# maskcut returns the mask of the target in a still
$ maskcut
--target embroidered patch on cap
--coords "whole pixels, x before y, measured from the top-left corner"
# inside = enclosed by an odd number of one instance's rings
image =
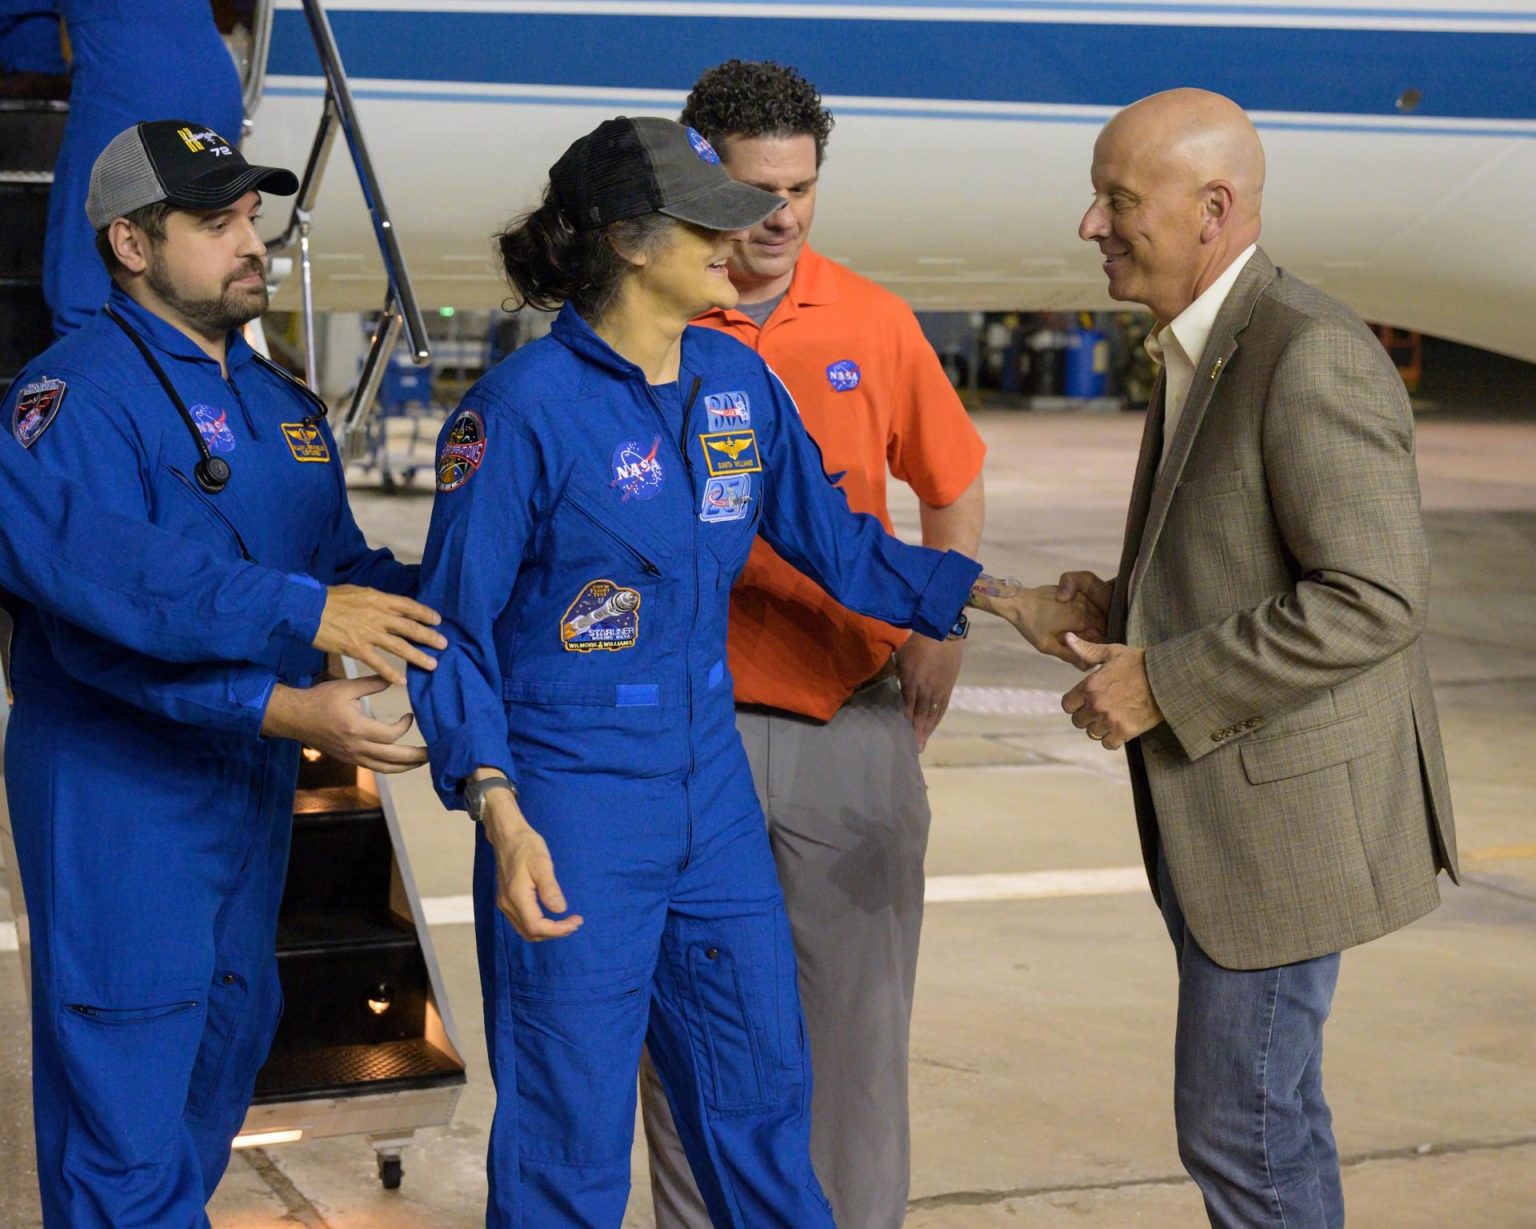
[[[190,407],[190,412],[202,437],[212,452],[232,452],[236,447],[236,439],[228,424],[227,411],[203,404],[197,404]]]
[[[708,524],[738,521],[747,517],[752,496],[752,479],[749,474],[733,474],[723,477],[715,477],[707,480],[701,503],[700,520]]]
[[[844,359],[830,364],[826,369],[827,377],[834,391],[841,392],[851,391],[857,388],[861,381],[861,371],[859,366],[854,360]]]
[[[308,421],[281,424],[281,430],[295,460],[301,462],[329,462],[330,455],[326,441],[318,425]]]
[[[726,474],[760,472],[761,466],[754,430],[708,433],[699,436],[703,449],[708,472],[711,477],[718,477]]]
[[[613,452],[611,464],[613,475],[609,486],[621,491],[623,503],[632,499],[643,501],[651,499],[661,490],[665,476],[663,466],[658,454],[661,436],[655,436],[647,449],[639,441],[631,440],[620,443]]]
[[[13,435],[25,447],[30,448],[51,424],[59,410],[67,390],[66,382],[56,379],[45,378],[25,386],[19,394],[13,410]]]
[[[750,427],[751,422],[749,398],[744,391],[731,391],[715,394],[707,394],[704,398],[708,419],[708,429],[713,432]]]
[[[707,139],[694,128],[687,128],[688,138],[694,150],[701,160],[714,165],[720,164],[721,160],[718,154]]]
[[[587,583],[562,617],[560,631],[561,644],[567,651],[580,652],[631,649],[638,643],[640,592],[624,587],[608,579],[599,579]]]
[[[480,415],[473,410],[465,409],[459,413],[446,435],[437,460],[437,489],[442,492],[449,492],[464,486],[482,464],[488,443],[484,423]]]

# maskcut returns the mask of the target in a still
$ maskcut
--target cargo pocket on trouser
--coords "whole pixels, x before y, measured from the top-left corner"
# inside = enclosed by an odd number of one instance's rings
[[[71,1112],[65,1168],[78,1176],[84,1170],[110,1175],[172,1162],[177,1138],[182,1134],[190,1080],[206,1015],[201,1001],[169,996],[140,1006],[109,1006],[69,1000],[59,1009],[58,1032],[61,1066],[69,1088],[58,1092],[67,1097]]]

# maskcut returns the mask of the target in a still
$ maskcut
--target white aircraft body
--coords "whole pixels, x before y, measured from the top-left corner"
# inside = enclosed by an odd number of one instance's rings
[[[492,307],[504,299],[488,238],[504,220],[536,204],[549,167],[572,139],[614,114],[676,115],[697,73],[730,57],[787,62],[817,84],[835,115],[813,242],[926,310],[1109,308],[1096,250],[1076,237],[1097,128],[1121,105],[1155,90],[1190,84],[1228,93],[1251,112],[1269,152],[1263,243],[1276,261],[1348,302],[1369,319],[1536,360],[1536,243],[1530,221],[1536,196],[1536,0],[1264,0],[929,0],[754,0],[330,0],[327,7],[374,162],[423,309]],[[299,0],[275,0],[249,157],[302,168],[325,91]],[[316,296],[322,308],[378,309],[385,284],[372,230],[343,147],[337,144],[314,217]]]

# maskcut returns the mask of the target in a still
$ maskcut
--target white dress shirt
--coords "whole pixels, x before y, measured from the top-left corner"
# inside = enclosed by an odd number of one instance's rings
[[[1144,341],[1144,348],[1155,364],[1164,368],[1165,418],[1163,434],[1163,456],[1172,439],[1215,320],[1240,273],[1256,250],[1256,244],[1245,249],[1217,279],[1174,320],[1153,330]]]

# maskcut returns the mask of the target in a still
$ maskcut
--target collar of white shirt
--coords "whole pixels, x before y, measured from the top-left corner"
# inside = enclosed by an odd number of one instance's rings
[[[1169,348],[1163,336],[1168,332],[1192,370],[1199,363],[1216,318],[1242,270],[1256,251],[1256,243],[1244,250],[1203,293],[1169,324],[1158,327],[1149,334],[1144,344],[1147,353],[1159,366],[1163,365]]]

